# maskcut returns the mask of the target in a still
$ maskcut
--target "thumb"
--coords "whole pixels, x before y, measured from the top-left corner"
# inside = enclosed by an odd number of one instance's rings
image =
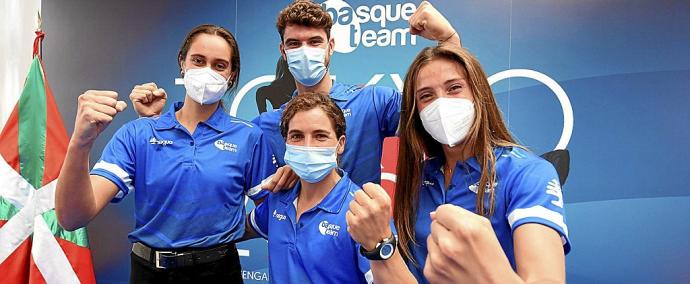
[[[153,91],[153,96],[157,98],[167,98],[167,94],[165,90],[162,88],[158,88],[157,90]]]
[[[115,109],[119,112],[121,112],[125,110],[127,106],[127,104],[123,101],[117,101],[116,106],[115,104]]]
[[[426,19],[419,22],[419,23],[417,27],[415,28],[418,28],[420,30],[425,30],[427,25],[427,21]]]

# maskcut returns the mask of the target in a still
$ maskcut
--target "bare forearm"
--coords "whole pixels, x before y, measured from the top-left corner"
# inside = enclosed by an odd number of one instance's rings
[[[394,283],[398,284],[411,283],[418,283],[409,270],[402,257],[397,250],[390,259],[382,261],[370,261],[372,273],[374,278],[374,283]]]
[[[55,199],[56,205],[56,212],[60,225],[67,230],[73,230],[83,226],[97,214],[92,184],[89,173],[89,155],[90,147],[78,146],[70,143],[64,163],[58,180]]]
[[[461,40],[459,34],[460,33],[454,32],[453,35],[448,38],[444,40],[440,40],[438,41],[438,45],[444,45],[451,46],[462,47]]]
[[[250,224],[251,220],[250,219],[250,215],[248,214],[245,219],[245,230],[243,236],[239,239],[236,241],[238,242],[256,238],[260,236],[258,235]]]

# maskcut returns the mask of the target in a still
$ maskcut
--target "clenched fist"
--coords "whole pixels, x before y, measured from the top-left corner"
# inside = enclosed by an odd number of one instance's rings
[[[346,219],[348,227],[348,231],[354,240],[361,245],[368,251],[375,249],[377,244],[384,239],[391,237],[392,231],[390,226],[391,216],[391,199],[383,188],[379,185],[371,183],[363,184],[362,190],[355,191],[354,199],[349,206],[349,210],[346,214]]]
[[[140,117],[148,117],[161,114],[163,108],[167,100],[167,94],[164,89],[158,88],[156,84],[152,82],[135,86],[130,95],[130,100],[133,104],[135,110]]]
[[[409,20],[410,30],[411,34],[415,35],[419,35],[427,39],[438,41],[441,43],[450,42],[459,45],[460,43],[459,36],[445,17],[427,1],[423,1]]]
[[[78,107],[74,131],[72,139],[73,143],[80,147],[90,147],[99,135],[110,123],[117,114],[125,109],[128,105],[123,101],[117,101],[118,94],[113,91],[88,90],[78,97]]]
[[[428,254],[424,269],[424,275],[430,283],[510,283],[504,279],[514,274],[497,238],[489,220],[484,217],[454,205],[445,204],[438,207],[432,215],[431,232],[427,240]]]

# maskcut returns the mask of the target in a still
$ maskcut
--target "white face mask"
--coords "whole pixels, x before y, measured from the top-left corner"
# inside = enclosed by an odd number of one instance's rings
[[[218,73],[214,71],[209,67],[205,67],[203,68],[187,69],[184,74],[184,85],[188,96],[199,104],[211,104],[219,101],[228,89],[228,80]]]
[[[474,106],[472,101],[464,98],[438,98],[425,107],[420,113],[420,118],[425,129],[434,139],[441,143],[452,147],[458,144],[464,140],[470,129],[474,120],[475,114]]]

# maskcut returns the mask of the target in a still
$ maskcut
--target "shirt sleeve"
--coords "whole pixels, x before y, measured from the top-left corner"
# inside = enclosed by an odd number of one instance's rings
[[[269,226],[268,228],[269,217],[268,213],[271,196],[269,195],[266,200],[253,209],[250,213],[249,217],[250,221],[250,225],[258,235],[265,239],[268,239],[268,232]]]
[[[127,195],[134,190],[135,166],[135,151],[136,147],[135,140],[135,131],[133,123],[128,123],[121,127],[115,134],[105,147],[99,160],[94,166],[90,174],[103,177],[114,183],[118,188],[118,192],[111,201],[113,203],[118,203]]]
[[[374,93],[373,96],[374,104],[379,122],[380,130],[384,135],[386,137],[397,136],[398,128],[400,117],[400,112],[402,100],[402,96],[401,93],[389,87],[376,86],[372,88]]]
[[[564,205],[563,197],[557,173],[551,164],[541,158],[537,158],[529,162],[516,172],[516,176],[512,179],[509,195],[508,210],[506,211],[508,221],[513,231],[521,225],[529,223],[537,223],[551,228],[558,232],[561,237],[564,247],[565,253],[570,252],[570,242],[568,236],[568,228],[566,224]],[[522,151],[514,149],[513,151]]]
[[[253,200],[257,200],[265,197],[269,194],[261,188],[262,184],[269,180],[276,171],[277,168],[276,163],[269,145],[260,130],[254,146],[249,166],[244,175],[248,177],[247,186],[244,193]]]
[[[281,166],[285,165],[284,159],[285,147],[285,141],[280,132],[280,119],[283,111],[275,110],[274,111],[264,112],[251,121],[260,128],[264,136],[264,141],[267,142],[277,164],[277,166]]]
[[[365,257],[360,253],[360,249],[361,245],[358,243],[356,243],[356,251],[358,267],[359,270],[362,274],[367,283],[369,284],[373,283],[374,277],[373,279],[373,274],[371,270],[370,264],[370,260]]]

